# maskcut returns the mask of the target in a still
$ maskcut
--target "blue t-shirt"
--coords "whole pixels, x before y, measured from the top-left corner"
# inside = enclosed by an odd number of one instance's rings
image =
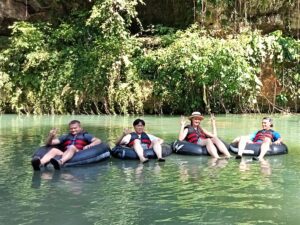
[[[280,137],[281,139],[281,136],[278,132],[274,131],[272,131],[273,137],[272,143],[273,142],[274,142],[278,140]],[[254,133],[250,135],[250,140],[253,141],[255,137],[258,132],[257,130],[255,133],[254,131]],[[259,142],[263,142],[260,140],[256,141]]]

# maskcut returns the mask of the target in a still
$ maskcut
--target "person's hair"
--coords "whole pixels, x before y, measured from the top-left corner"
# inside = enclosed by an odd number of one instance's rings
[[[144,127],[145,125],[145,121],[141,119],[137,119],[133,122],[133,126],[135,126],[139,124],[140,122]]]
[[[273,120],[269,117],[264,117],[263,120],[267,120],[271,123],[270,127],[273,127]]]
[[[79,127],[81,123],[79,122],[81,121],[76,120],[73,120],[69,122],[69,126],[75,124],[79,124]]]

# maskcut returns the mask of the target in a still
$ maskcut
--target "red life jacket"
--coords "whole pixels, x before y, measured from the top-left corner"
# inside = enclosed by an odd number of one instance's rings
[[[188,132],[186,136],[185,140],[192,143],[197,144],[199,138],[204,139],[208,138],[207,137],[204,133],[204,132],[200,126],[199,126],[196,131],[193,126],[189,125],[188,125],[184,128],[186,129],[187,127],[188,131]]]
[[[133,132],[131,134],[131,138],[128,144],[127,145],[128,147],[132,147],[134,143],[135,140],[138,139],[140,140],[142,144],[147,144],[148,149],[151,144],[151,141],[149,137],[145,132],[141,133],[141,134],[140,138],[137,133]]]
[[[65,141],[62,143],[65,150],[66,150],[68,146],[73,145],[79,150],[82,150],[84,146],[88,145],[88,143],[84,135],[87,132],[81,132],[76,135],[68,134]]]
[[[264,140],[266,137],[271,139],[272,143],[274,141],[274,137],[273,133],[274,131],[270,129],[271,130],[259,130],[256,134],[253,140],[253,142],[264,141]]]

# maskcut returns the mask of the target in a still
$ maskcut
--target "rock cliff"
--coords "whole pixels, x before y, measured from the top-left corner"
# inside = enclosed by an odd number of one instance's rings
[[[235,27],[248,23],[253,26],[263,30],[266,33],[279,29],[299,39],[300,19],[300,0],[274,0],[270,1],[252,0],[247,0],[243,1],[239,0],[230,1],[194,0],[144,0],[145,5],[139,5],[137,9],[139,13],[139,17],[145,27],[150,24],[163,24],[161,25],[183,28],[196,21],[200,22],[205,26],[213,28],[220,28],[225,25]],[[70,1],[62,0],[0,0],[0,35],[9,35],[9,31],[8,26],[15,21],[25,20],[30,21],[48,21],[55,24],[63,17],[68,15],[72,11],[78,9],[84,9],[89,10],[94,3],[94,0],[74,0]]]

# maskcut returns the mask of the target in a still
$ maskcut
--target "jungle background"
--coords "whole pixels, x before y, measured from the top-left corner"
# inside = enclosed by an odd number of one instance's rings
[[[299,113],[300,95],[299,85],[300,81],[300,0],[143,0],[0,0],[0,113],[39,114],[185,114],[195,110],[207,113],[291,113]]]

